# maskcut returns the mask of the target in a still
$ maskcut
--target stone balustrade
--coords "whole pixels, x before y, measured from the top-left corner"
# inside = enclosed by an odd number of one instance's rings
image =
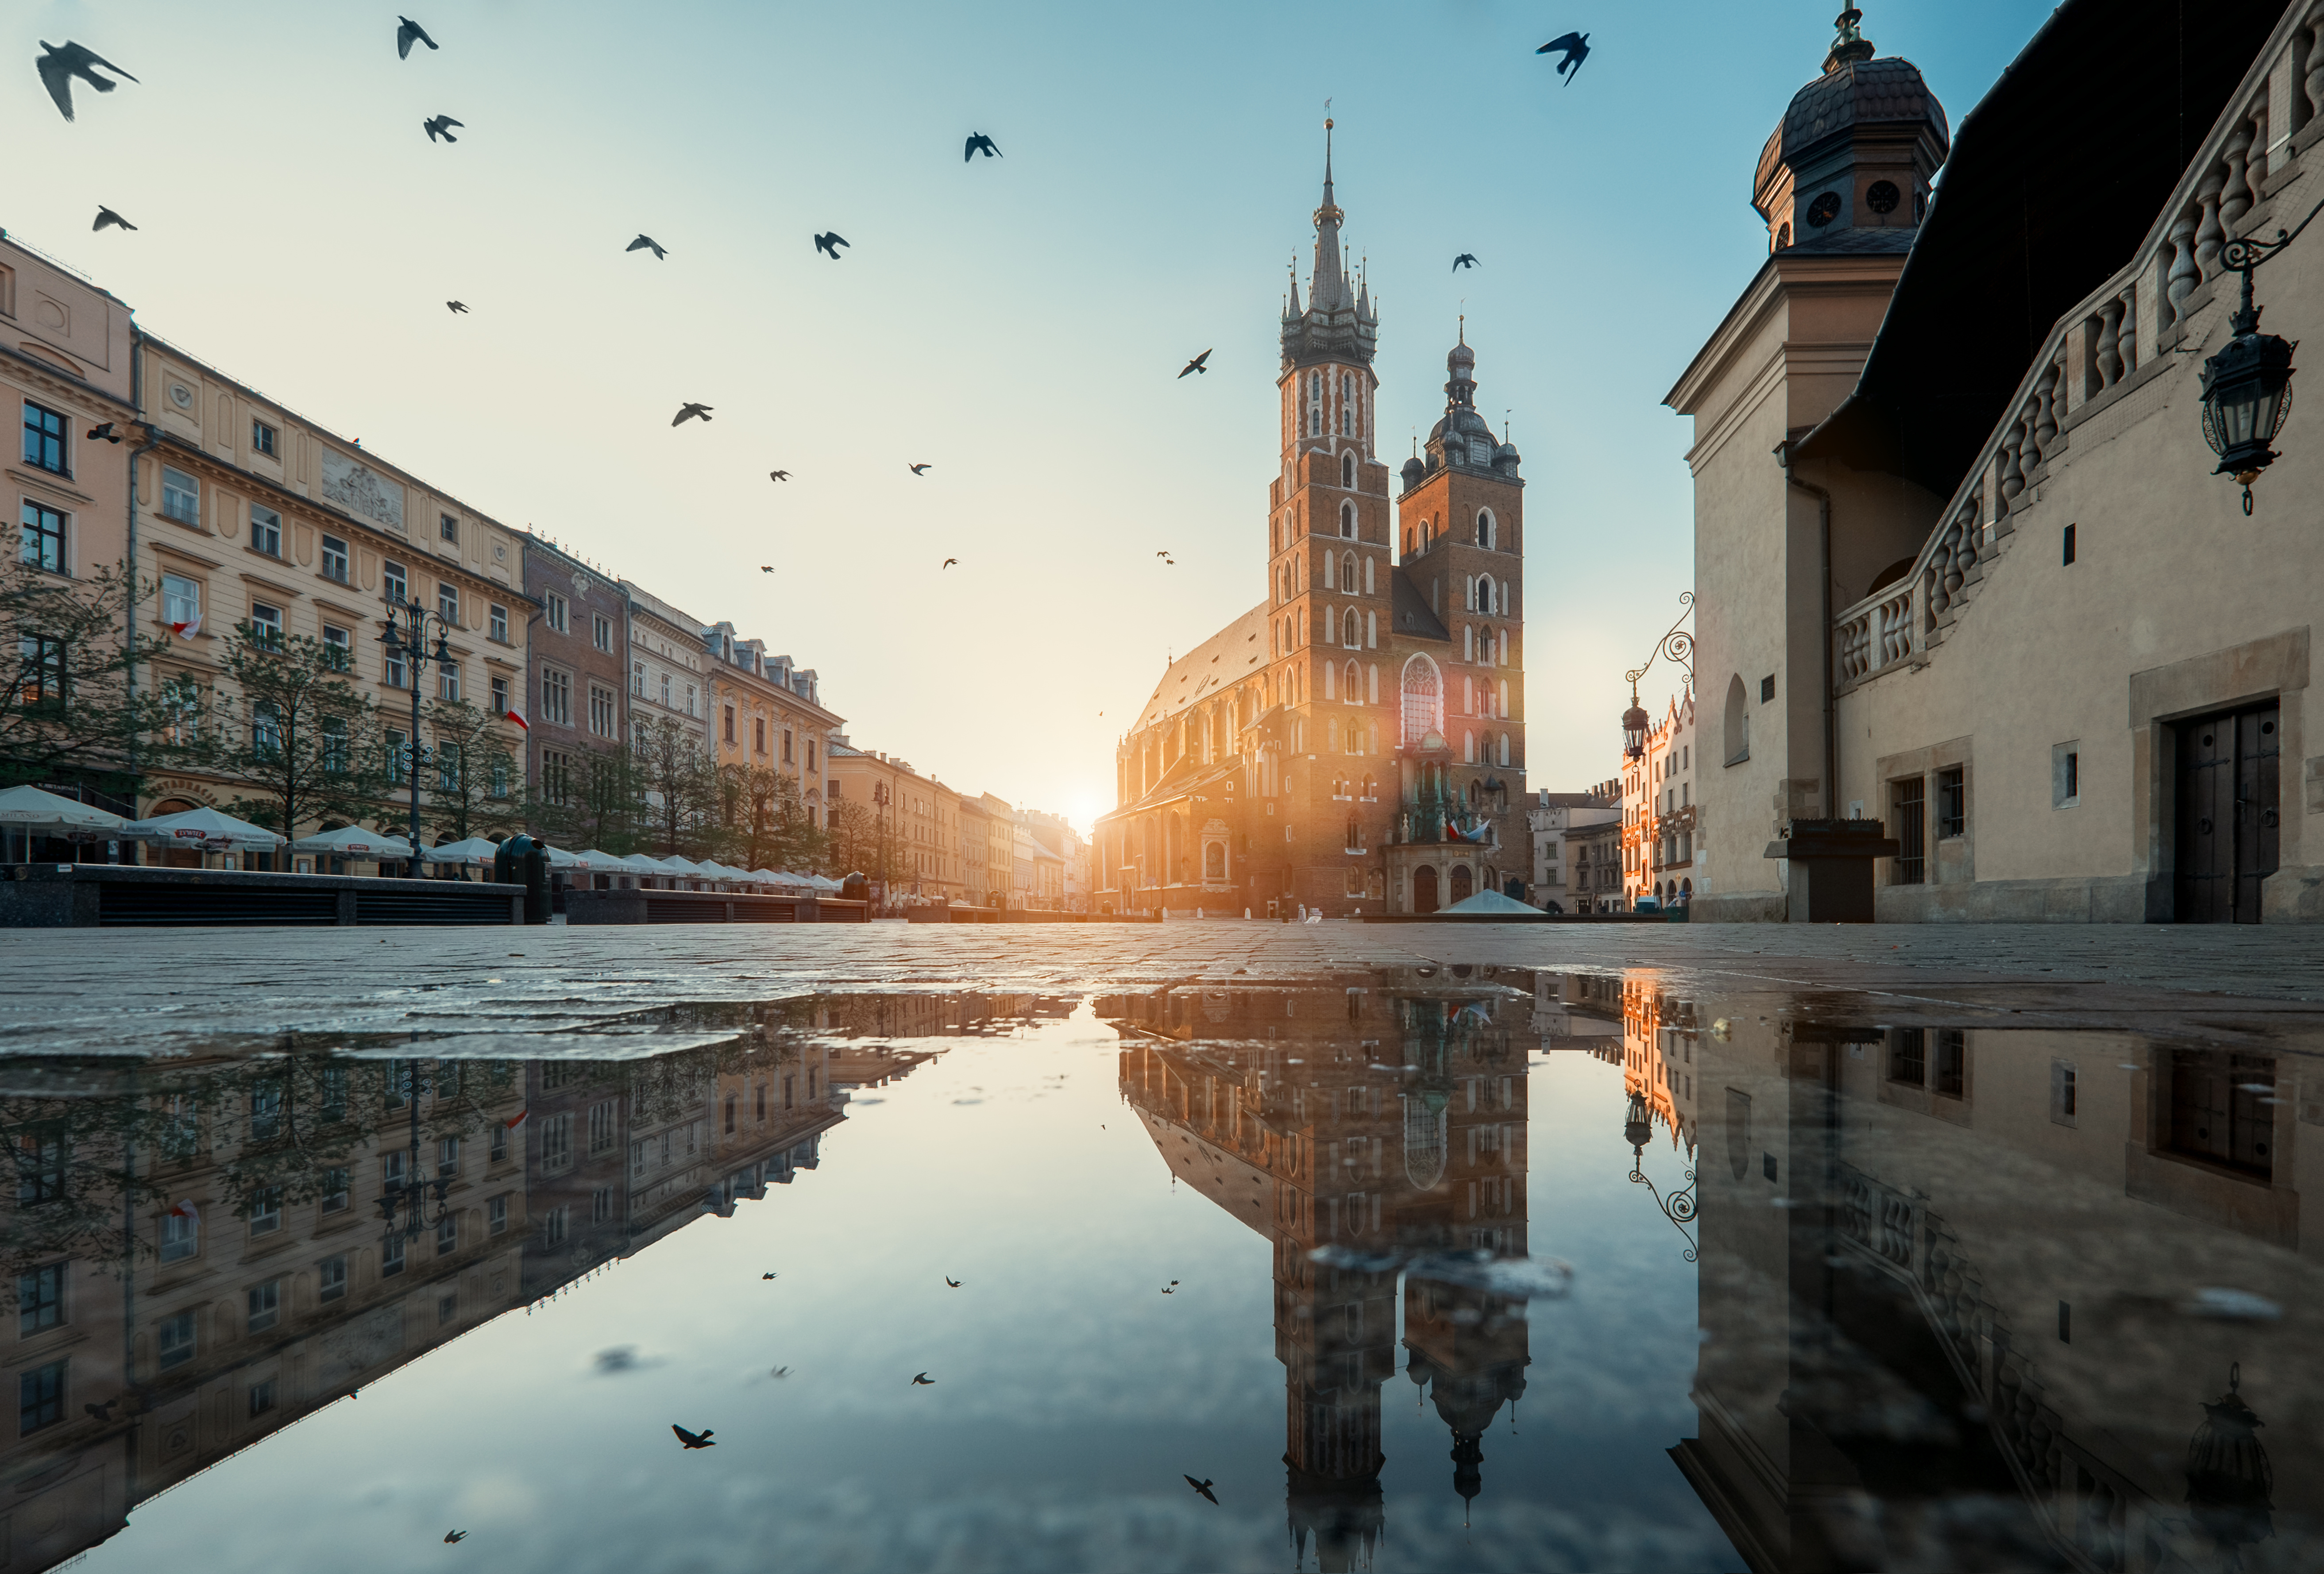
[[[2296,178],[2308,148],[2324,136],[2324,0],[2291,7],[2189,166],[2134,259],[2054,325],[2030,364],[2013,403],[1948,503],[1908,575],[1835,613],[1831,644],[1835,687],[1845,689],[1922,658],[1941,640],[2040,495],[2049,467],[2066,451],[2078,421],[2166,370],[2190,319],[2224,289],[2222,252],[2229,238],[2296,223],[2305,213],[2274,214],[2274,197]]]

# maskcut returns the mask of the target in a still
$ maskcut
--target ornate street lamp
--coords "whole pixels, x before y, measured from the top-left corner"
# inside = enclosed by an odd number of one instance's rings
[[[2186,1460],[2187,1502],[2198,1524],[2216,1544],[2231,1551],[2272,1537],[2272,1466],[2255,1433],[2264,1424],[2240,1396],[2240,1363],[2230,1365],[2229,1391],[2216,1403],[2203,1402],[2205,1418],[2189,1443]]]
[[[1665,1198],[1643,1170],[1643,1148],[1652,1137],[1652,1117],[1643,1091],[1630,1093],[1622,1138],[1633,1148],[1633,1164],[1628,1177],[1632,1183],[1646,1185],[1659,1210],[1688,1242],[1682,1256],[1689,1263],[1698,1260],[1699,1246],[1687,1229],[1697,1214],[1696,1172],[1690,1166],[1683,1171],[1686,1185]]]
[[[2324,208],[2322,202],[2289,232],[2280,229],[2273,240],[2247,237],[2228,241],[2220,252],[2223,266],[2242,274],[2240,305],[2230,322],[2233,337],[2202,366],[2202,423],[2207,442],[2221,460],[2213,474],[2231,475],[2243,488],[2243,512],[2252,514],[2251,484],[2278,456],[2270,448],[2290,410],[2292,343],[2258,331],[2260,311],[2254,299],[2253,275],[2256,268],[2281,253]]]
[[[445,633],[452,625],[414,599],[401,603],[388,601],[388,614],[383,621],[383,632],[379,640],[390,657],[402,656],[407,666],[411,695],[411,726],[407,747],[407,766],[410,780],[409,836],[411,851],[408,873],[413,879],[420,877],[420,779],[422,751],[420,741],[421,674],[429,662],[446,666],[451,659]],[[432,650],[426,640],[431,622],[437,632]]]
[[[1678,621],[1656,643],[1646,662],[1624,674],[1632,687],[1631,703],[1622,716],[1626,759],[1636,760],[1643,758],[1650,718],[1638,701],[1637,684],[1657,659],[1665,657],[1681,667],[1686,686],[1691,688],[1692,678],[1691,665],[1692,636],[1683,629],[1694,598],[1691,591],[1685,591],[1679,597],[1683,610]]]
[[[432,1181],[422,1180],[419,1102],[423,1085],[418,1061],[412,1059],[402,1072],[402,1092],[410,1113],[410,1146],[404,1182],[388,1182],[377,1201],[391,1238],[399,1232],[407,1239],[415,1239],[426,1229],[440,1224],[449,1214],[447,1196],[450,1178],[440,1175]],[[433,1212],[428,1208],[432,1192]],[[399,1074],[392,1066],[391,1076]]]

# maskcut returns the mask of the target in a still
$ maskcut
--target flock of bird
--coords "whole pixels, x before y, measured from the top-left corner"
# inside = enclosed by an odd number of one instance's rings
[[[99,93],[112,93],[118,84],[101,70],[135,83],[139,78],[74,41],[58,46],[41,41],[43,54],[35,63],[42,81],[67,122],[75,120],[71,85],[77,78]],[[1589,33],[1570,32],[1538,48],[1536,55],[1559,54],[1556,72],[1569,87],[1590,52]],[[441,48],[420,22],[400,14],[394,41],[399,60],[408,60],[416,42],[433,51]],[[420,123],[430,143],[457,143],[452,131],[466,123],[440,112]],[[983,132],[971,132],[964,143],[964,162],[973,162],[980,152],[988,160],[1002,156],[993,138]],[[812,241],[816,251],[835,262],[851,244],[835,231],[815,234]],[[708,423],[714,407],[696,400],[682,404],[670,424],[674,428],[694,419]],[[100,232],[111,226],[127,232],[139,227],[108,207],[100,205],[92,230]],[[627,252],[650,251],[656,261],[667,261],[667,248],[641,232],[623,249]],[[1207,373],[1211,348],[1187,361],[1176,377]],[[1452,271],[1479,266],[1475,254],[1464,252],[1453,258]],[[452,316],[472,315],[470,308],[460,299],[445,301]],[[925,477],[932,465],[916,462],[907,466],[914,476]],[[779,483],[791,478],[788,469],[770,470],[770,479]],[[945,570],[958,563],[958,557],[946,557],[940,567]],[[1176,566],[1167,552],[1161,552],[1166,566]],[[762,566],[762,572],[773,574],[772,566]]]

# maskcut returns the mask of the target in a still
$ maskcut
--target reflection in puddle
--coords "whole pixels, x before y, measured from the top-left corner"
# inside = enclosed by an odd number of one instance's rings
[[[147,1060],[20,1056],[0,1063],[0,1112],[17,1175],[1,1247],[16,1291],[17,1432],[0,1468],[0,1557],[38,1570],[93,1548],[125,1569],[198,1537],[217,1567],[373,1566],[337,1526],[392,1513],[432,1543],[456,1527],[500,1569],[750,1566],[769,1547],[802,1567],[1570,1568],[2293,1569],[2318,1564],[2317,1275],[2298,1207],[2324,1123],[2324,1079],[2268,1047],[1943,1023],[1892,998],[1679,997],[1650,973],[1598,977],[1449,966],[1069,999],[927,992],[655,1008],[605,1026],[612,1058],[460,1058],[455,1039],[278,1044],[271,1053]],[[718,1432],[678,1472],[669,1422]],[[411,1458],[442,1456],[435,1487],[409,1485]]]

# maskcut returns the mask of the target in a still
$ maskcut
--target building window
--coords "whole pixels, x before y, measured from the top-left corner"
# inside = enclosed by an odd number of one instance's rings
[[[60,1360],[23,1373],[20,1376],[20,1435],[29,1434],[63,1421],[66,1362]],[[190,1313],[183,1314],[183,1320],[190,1323]],[[173,1364],[164,1359],[164,1366]]]
[[[249,1417],[255,1418],[272,1410],[276,1402],[276,1381],[272,1378],[252,1384],[247,1392],[247,1413]]]
[[[1966,816],[1965,770],[1957,767],[1940,770],[1937,774],[1937,835],[1940,840],[1960,837],[1965,834]]]
[[[1496,521],[1489,510],[1480,510],[1476,521],[1476,545],[1486,549],[1495,549],[1497,546],[1497,533]]]
[[[511,709],[509,681],[505,677],[493,676],[488,682],[493,715],[497,718],[506,716]]]
[[[593,644],[597,650],[610,653],[613,644],[613,623],[604,615],[593,613]]]
[[[670,708],[672,697],[672,679],[667,675],[661,675],[659,682],[659,702],[664,708]]]
[[[251,507],[251,531],[250,543],[253,548],[266,555],[279,558],[282,556],[281,546],[281,520],[278,511],[253,503]]]
[[[592,1224],[607,1223],[613,1217],[613,1189],[610,1187],[600,1187],[594,1190],[592,1195]]]
[[[266,423],[254,419],[252,422],[251,447],[255,454],[272,456],[277,455],[277,429]]]
[[[198,1245],[198,1220],[191,1215],[173,1211],[165,1214],[161,1222],[158,1259],[164,1265],[187,1259],[195,1255]]]
[[[548,593],[545,599],[545,621],[552,631],[562,633],[569,631],[568,604],[566,598],[555,593]]]
[[[1891,884],[1903,885],[1925,883],[1925,778],[1917,777],[1891,783],[1891,801],[1900,850],[1894,864]]]
[[[761,754],[766,753],[766,723],[763,717],[754,718],[753,728],[754,741],[753,748],[755,752]]]
[[[250,1287],[246,1293],[247,1331],[254,1334],[264,1331],[273,1327],[279,1320],[280,1305],[280,1279]]]
[[[351,1203],[351,1171],[346,1167],[331,1167],[322,1171],[322,1183],[319,1198],[319,1212],[326,1213],[346,1210]]]
[[[383,1240],[381,1258],[381,1275],[383,1279],[400,1275],[404,1270],[406,1264],[406,1252],[405,1238],[400,1231],[391,1231]]]
[[[567,803],[570,790],[570,758],[563,753],[544,749],[540,754],[540,774],[542,796],[547,803],[561,806]]]
[[[349,630],[325,623],[322,627],[322,654],[327,664],[336,670],[346,673],[352,670],[352,637]]]
[[[569,727],[571,723],[571,679],[568,674],[554,669],[544,669],[542,677],[542,718],[554,724]]]
[[[349,553],[346,541],[326,533],[320,538],[320,571],[321,576],[345,584],[349,579]]]
[[[410,754],[404,733],[399,730],[384,730],[382,740],[382,755],[383,769],[390,782],[400,785],[408,781],[411,769]],[[395,1163],[397,1155],[390,1155],[391,1167]]]
[[[568,1235],[570,1209],[565,1205],[546,1211],[543,1220],[542,1240],[545,1246],[553,1247],[562,1244]]]
[[[400,564],[383,560],[382,564],[382,599],[397,605],[404,604],[408,600],[408,582],[404,567]]]
[[[26,500],[21,503],[20,561],[53,573],[65,574],[65,517],[61,512]]]
[[[2050,1117],[2052,1122],[2071,1127],[2077,1123],[2078,1098],[2077,1069],[2072,1063],[2053,1060],[2052,1069]]]
[[[1935,1032],[1933,1091],[1941,1095],[1959,1099],[1965,1097],[1966,1066],[1966,1034],[1960,1029],[1939,1029]]]
[[[457,520],[452,515],[439,515],[439,536],[442,540],[456,544],[460,538],[460,532]]]
[[[63,1320],[62,1299],[67,1265],[60,1261],[18,1275],[19,1337],[32,1335],[60,1325]]]
[[[457,1248],[457,1214],[449,1214],[438,1223],[435,1234],[435,1255],[440,1257],[453,1254]]]
[[[787,727],[781,731],[781,749],[780,757],[783,763],[789,764],[794,761],[792,730]]]
[[[456,628],[460,627],[460,614],[459,594],[456,586],[439,583],[438,612],[447,624]]]
[[[642,662],[633,663],[632,676],[632,692],[633,695],[642,698],[646,695],[645,671]]]
[[[439,1138],[437,1174],[439,1178],[455,1177],[460,1173],[462,1143],[458,1136]]]
[[[67,416],[28,400],[23,403],[23,457],[27,465],[61,475],[68,474],[65,446],[69,425]]]
[[[162,469],[162,513],[169,519],[198,528],[199,524],[199,487],[196,478],[166,465]]]
[[[1887,1078],[1891,1082],[1912,1087],[1924,1087],[1926,1080],[1926,1030],[1919,1028],[1889,1029],[1887,1050],[1888,1059]]]
[[[505,644],[509,642],[508,609],[503,605],[495,603],[489,606],[489,635],[494,641]]]
[[[247,1211],[248,1233],[253,1238],[280,1231],[282,1222],[282,1189],[279,1184],[256,1188],[250,1195]]]
[[[696,701],[697,697],[697,690],[696,685],[688,684],[686,687],[686,700],[685,712],[690,717],[697,715]]]
[[[572,1137],[572,1118],[570,1114],[560,1114],[548,1118],[544,1125],[541,1162],[543,1173],[553,1173],[570,1167],[573,1161]]]
[[[806,768],[808,774],[813,774],[816,769],[816,758],[817,747],[811,738],[806,744]]]
[[[460,675],[457,663],[448,662],[438,663],[439,688],[439,698],[446,702],[456,703],[461,700]]]
[[[590,730],[594,735],[610,739],[618,735],[615,716],[615,695],[612,690],[593,683],[590,686]]]
[[[615,1126],[616,1106],[613,1100],[607,1100],[594,1105],[589,1109],[587,1131],[588,1151],[593,1156],[613,1151],[616,1141]]]
[[[156,1327],[156,1357],[158,1368],[166,1371],[191,1362],[196,1351],[195,1313],[189,1310],[161,1321]]]
[[[323,1260],[318,1267],[318,1300],[327,1302],[346,1296],[348,1285],[348,1267],[346,1256],[341,1255]]]
[[[2061,542],[2061,566],[2071,566],[2077,561],[2077,524],[2070,523],[2063,528]]]
[[[488,1233],[495,1235],[504,1233],[508,1226],[509,1200],[506,1192],[489,1199],[487,1206]]]
[[[281,649],[283,641],[283,615],[281,609],[266,603],[254,602],[250,605],[246,626],[253,644],[261,649],[272,650]]]

